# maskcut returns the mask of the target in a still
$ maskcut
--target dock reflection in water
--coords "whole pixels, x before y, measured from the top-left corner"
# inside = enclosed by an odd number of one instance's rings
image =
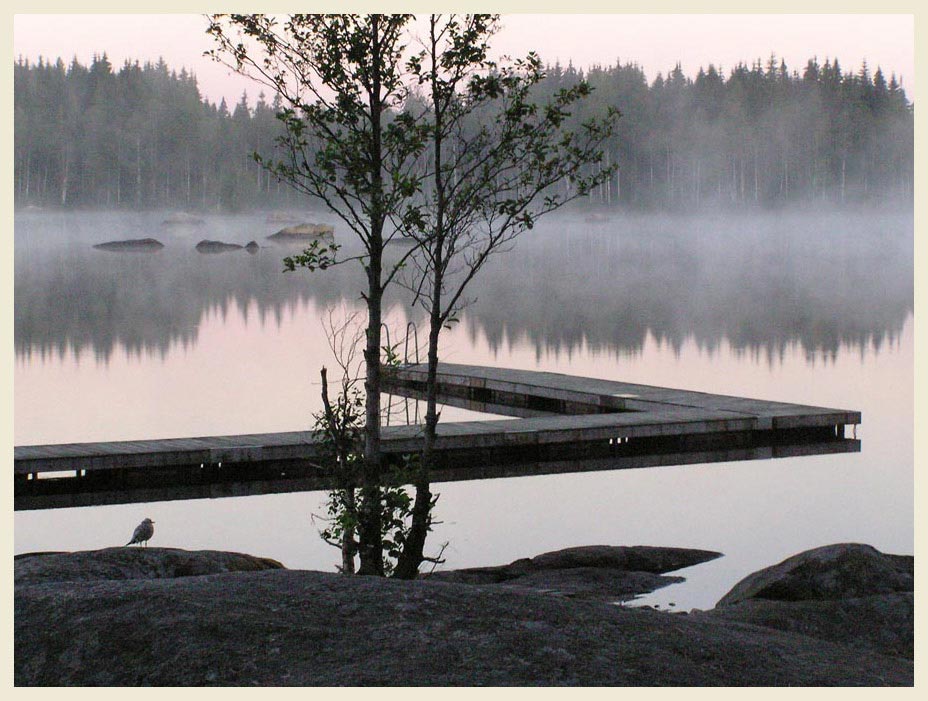
[[[783,457],[859,451],[860,442],[845,437],[845,427],[860,424],[860,412],[733,397],[550,373],[442,363],[438,371],[438,390],[441,400],[473,405],[474,410],[516,414],[523,417],[506,421],[478,421],[438,424],[433,481],[448,481]],[[15,503],[18,510],[198,498],[212,498],[335,488],[335,477],[320,464],[320,451],[311,431],[233,436],[19,447],[15,448]],[[397,464],[420,449],[422,426],[385,426],[381,441],[385,458]],[[407,397],[423,392],[427,368],[415,365],[384,369],[384,389]],[[71,476],[43,478],[70,470]]]

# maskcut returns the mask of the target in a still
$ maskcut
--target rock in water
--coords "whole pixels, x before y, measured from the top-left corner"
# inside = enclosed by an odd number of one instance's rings
[[[303,223],[298,225],[287,227],[267,237],[269,239],[279,243],[296,242],[306,242],[314,240],[320,240],[328,242],[334,242],[334,228],[332,225],[324,224]]]
[[[629,600],[673,583],[683,581],[683,577],[666,577],[664,573],[692,566],[721,557],[720,552],[668,547],[594,545],[569,548],[515,561],[507,565],[434,572],[429,577],[441,581],[474,584],[500,584],[582,598],[609,600]]]
[[[851,543],[830,545],[799,553],[777,564],[754,573],[739,582],[718,602],[717,606],[727,606],[751,599],[761,599],[785,601],[820,600],[833,600],[874,595],[913,591],[914,559],[910,557],[884,554],[869,545]]]
[[[203,240],[196,245],[196,250],[201,253],[221,253],[236,250],[240,250],[244,247],[239,244],[228,243],[219,241]]]
[[[646,546],[616,546],[594,545],[569,548],[539,555],[530,560],[532,569],[560,569],[578,567],[590,567],[611,568],[657,574],[661,574],[692,566],[718,558],[722,556],[720,552],[681,548]]]
[[[94,245],[93,247],[99,250],[121,252],[153,252],[161,249],[165,246],[159,241],[152,238],[114,241]]]
[[[245,249],[248,253],[253,254],[257,253],[259,249],[258,244],[254,241],[250,241],[245,245]]]

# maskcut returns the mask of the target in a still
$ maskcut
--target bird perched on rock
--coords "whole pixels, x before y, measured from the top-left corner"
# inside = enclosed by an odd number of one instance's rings
[[[140,544],[144,542],[147,548],[147,541],[153,536],[154,530],[153,526],[154,522],[149,518],[145,518],[143,522],[136,527],[134,531],[131,539],[126,545],[130,545],[136,543]]]

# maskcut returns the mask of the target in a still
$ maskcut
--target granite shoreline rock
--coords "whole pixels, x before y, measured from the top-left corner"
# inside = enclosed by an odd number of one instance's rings
[[[848,644],[880,654],[893,655],[912,659],[914,655],[914,557],[885,554],[868,545],[853,543],[841,543],[808,550],[747,576],[732,588],[707,615],[807,635],[826,640]]]
[[[665,573],[692,566],[721,557],[720,552],[668,547],[595,545],[569,548],[529,558],[522,558],[507,565],[434,572],[426,578],[439,581],[486,585],[497,584],[572,597],[598,599],[605,601],[629,601],[640,595],[683,580],[683,577],[665,576]]]
[[[113,548],[94,552],[33,554],[16,558],[14,682],[18,685],[451,685],[682,685],[912,685],[913,660],[875,648],[872,640],[822,638],[818,629],[790,630],[764,622],[763,612],[753,609],[753,622],[737,615],[746,604],[802,606],[821,602],[753,600],[686,617],[647,609],[631,609],[584,598],[556,596],[529,587],[504,585],[522,577],[582,571],[613,574],[623,570],[590,564],[621,561],[621,550],[604,559],[605,551],[592,549],[534,557],[526,562],[580,566],[540,568],[496,584],[477,585],[431,579],[409,582],[284,569],[278,562],[235,553],[197,552],[159,548]],[[831,600],[848,606],[849,615],[866,613],[849,600]]]
[[[275,560],[238,553],[217,551],[189,551],[171,548],[145,548],[114,547],[95,551],[40,553],[31,553],[18,556],[14,561],[14,586],[39,584],[51,582],[85,582],[106,580],[155,579],[168,579],[234,572],[257,571],[267,569],[284,569],[283,565]]]
[[[718,602],[717,606],[729,606],[751,599],[764,599],[784,601],[831,600],[871,595],[913,591],[914,577],[914,557],[883,554],[868,544],[844,543],[820,547],[794,555],[779,563],[756,572],[741,580]]]

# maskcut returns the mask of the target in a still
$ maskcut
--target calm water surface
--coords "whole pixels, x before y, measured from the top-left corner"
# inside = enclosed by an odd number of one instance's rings
[[[866,542],[888,552],[913,553],[913,414],[912,221],[911,215],[774,214],[731,218],[627,216],[592,223],[580,214],[547,221],[489,267],[473,292],[474,301],[443,342],[442,360],[558,372],[863,411],[860,454],[488,480],[441,484],[432,549],[446,542],[447,568],[495,564],[568,546],[602,543],[683,546],[722,551],[726,557],[682,572],[689,581],[653,594],[646,601],[680,608],[709,607],[742,576],[803,549],[843,541]],[[203,227],[163,228],[163,213],[22,213],[15,222],[15,444],[209,435],[306,429],[319,405],[318,367],[333,364],[323,320],[359,309],[357,272],[347,268],[311,274],[280,274],[281,248],[207,256],[192,250],[200,238],[260,242],[279,227],[261,215],[208,217]],[[158,523],[153,545],[236,550],[275,558],[292,568],[333,569],[339,554],[320,540],[311,516],[323,512],[324,494],[310,493],[23,512],[15,514],[15,551],[76,550],[123,544],[146,515]],[[92,250],[92,243],[148,236],[159,238],[166,247],[156,254],[115,254]],[[406,323],[419,317],[397,295],[390,308],[391,338],[404,348]],[[448,408],[444,420],[468,418],[468,413]]]

